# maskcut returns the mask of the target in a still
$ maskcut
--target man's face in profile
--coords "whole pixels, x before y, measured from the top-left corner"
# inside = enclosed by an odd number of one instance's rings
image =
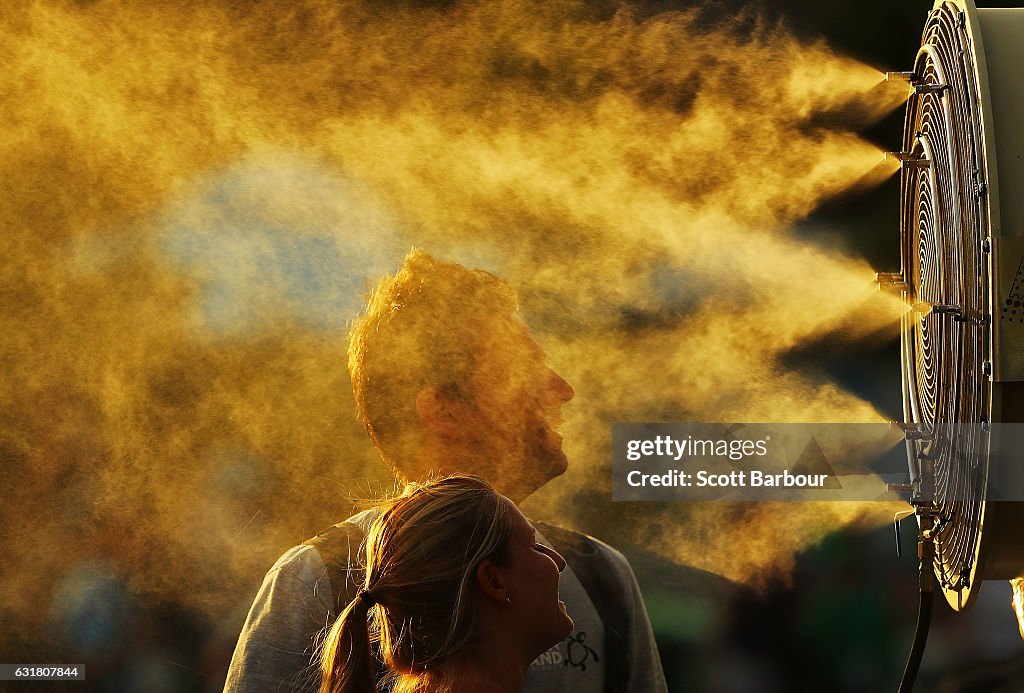
[[[567,469],[567,460],[562,448],[562,435],[556,431],[562,420],[561,407],[575,395],[567,382],[547,365],[544,353],[517,315],[494,316],[486,322],[482,336],[486,345],[478,356],[473,381],[474,402],[479,421],[473,434],[481,451],[487,451],[496,466],[495,474],[528,494]]]

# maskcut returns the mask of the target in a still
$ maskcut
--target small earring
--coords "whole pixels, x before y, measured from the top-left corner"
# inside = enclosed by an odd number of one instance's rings
[[[510,595],[506,595],[505,603],[510,606],[512,602],[511,597]]]

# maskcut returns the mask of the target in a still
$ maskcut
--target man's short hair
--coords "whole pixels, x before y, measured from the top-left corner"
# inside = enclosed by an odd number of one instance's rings
[[[352,326],[349,344],[349,369],[359,415],[384,460],[401,476],[409,454],[421,440],[422,426],[416,410],[416,396],[425,388],[434,388],[447,398],[473,402],[471,380],[476,367],[476,358],[485,344],[493,319],[514,314],[518,309],[516,294],[506,282],[487,272],[437,260],[415,248],[405,258],[397,274],[383,278],[372,291],[365,311]]]

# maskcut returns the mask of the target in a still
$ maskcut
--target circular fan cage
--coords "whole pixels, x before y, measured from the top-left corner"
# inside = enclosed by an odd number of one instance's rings
[[[1014,463],[994,454],[994,437],[1010,423],[1024,423],[1024,278],[1018,276],[1024,269],[1024,140],[1024,79],[1017,75],[1024,62],[1024,9],[976,9],[970,0],[938,1],[929,15],[910,79],[915,91],[907,107],[901,159],[901,271],[906,300],[915,308],[903,317],[902,344],[904,415],[910,431],[906,445],[920,522],[923,511],[929,518],[926,536],[934,539],[934,574],[948,604],[957,611],[969,607],[984,579],[1007,579],[1024,574],[1024,543],[1015,535],[1024,523],[1024,491],[999,496],[1012,499],[996,501],[991,490],[998,464]]]

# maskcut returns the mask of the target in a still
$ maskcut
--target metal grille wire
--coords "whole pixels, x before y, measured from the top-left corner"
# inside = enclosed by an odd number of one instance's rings
[[[909,301],[919,307],[905,316],[903,333],[904,403],[906,419],[930,435],[930,439],[908,442],[912,473],[934,472],[934,507],[937,517],[935,573],[945,593],[958,592],[961,605],[968,599],[979,541],[990,415],[990,385],[983,366],[989,352],[989,280],[984,243],[988,231],[987,209],[981,202],[981,127],[973,48],[962,11],[951,2],[936,7],[929,17],[913,71],[918,85],[947,85],[939,90],[919,89],[908,105],[903,151],[913,153],[928,163],[904,167],[901,179],[901,256]]]

